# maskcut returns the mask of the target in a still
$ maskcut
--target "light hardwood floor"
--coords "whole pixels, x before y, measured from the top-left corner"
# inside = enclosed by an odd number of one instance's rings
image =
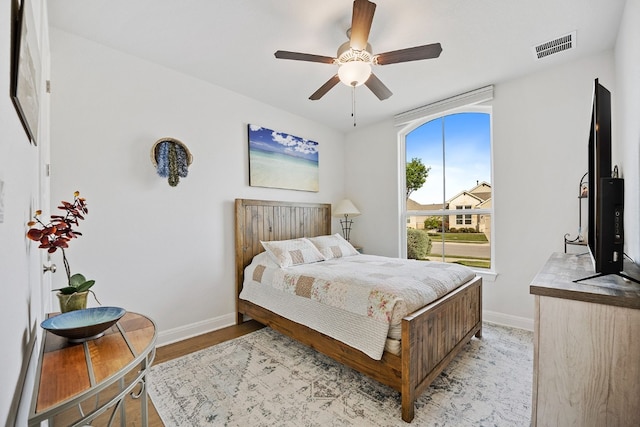
[[[240,325],[236,325],[212,332],[172,344],[157,348],[154,365],[200,350],[263,328],[264,326],[257,322],[253,321],[249,321]],[[126,405],[127,426],[136,427],[141,426],[140,417],[139,413],[140,409],[139,402],[128,399]],[[164,425],[159,416],[151,400],[149,400],[149,427],[163,427]],[[120,425],[116,423],[113,425]]]

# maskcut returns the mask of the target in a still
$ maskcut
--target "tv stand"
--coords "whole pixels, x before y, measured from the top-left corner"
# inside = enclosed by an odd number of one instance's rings
[[[554,426],[640,426],[640,412],[637,407],[640,394],[640,368],[638,364],[640,350],[640,286],[623,280],[614,274],[595,278],[589,283],[575,283],[578,278],[595,274],[590,258],[574,254],[554,253],[530,284],[530,292],[534,297],[534,354],[531,427]],[[635,276],[640,272],[640,266],[627,265],[624,271]]]

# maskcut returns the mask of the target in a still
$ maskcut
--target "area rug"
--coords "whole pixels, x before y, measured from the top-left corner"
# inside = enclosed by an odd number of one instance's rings
[[[166,427],[184,426],[408,426],[401,418],[399,393],[267,327],[244,336],[152,367],[149,376],[149,394]],[[484,323],[482,339],[473,338],[461,353],[417,400],[415,417],[411,425],[422,426],[530,426],[533,345],[531,332]]]

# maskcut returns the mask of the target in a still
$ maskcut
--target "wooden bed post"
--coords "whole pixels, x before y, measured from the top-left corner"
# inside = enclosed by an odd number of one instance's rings
[[[401,343],[402,361],[401,365],[402,369],[401,392],[401,415],[404,422],[411,422],[415,415],[415,407],[414,403],[416,398],[415,389],[416,391],[415,376],[410,373],[415,372],[418,362],[416,359],[415,344],[415,334],[412,334],[410,321],[406,317],[402,321]]]
[[[244,316],[240,311],[238,305],[238,300],[237,296],[240,294],[244,280],[244,270],[245,266],[243,253],[245,249],[244,242],[244,233],[239,231],[245,229],[244,222],[245,221],[243,208],[243,203],[242,199],[235,199],[235,225],[236,229],[235,238],[235,259],[236,281],[236,326],[244,322]]]

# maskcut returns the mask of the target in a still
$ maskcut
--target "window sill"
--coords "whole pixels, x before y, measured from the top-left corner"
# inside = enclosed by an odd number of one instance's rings
[[[484,283],[485,282],[495,282],[496,279],[498,275],[496,272],[487,270],[474,270],[474,272],[478,275],[482,277]]]

